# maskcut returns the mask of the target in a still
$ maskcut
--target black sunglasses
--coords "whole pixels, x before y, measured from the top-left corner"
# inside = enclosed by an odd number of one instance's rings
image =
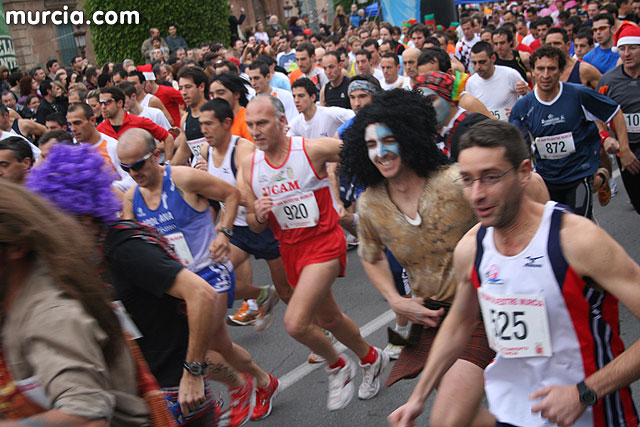
[[[153,151],[151,152],[150,152],[139,160],[129,165],[121,163],[120,164],[121,168],[126,172],[129,172],[130,170],[137,171],[141,169],[149,158],[153,155]]]

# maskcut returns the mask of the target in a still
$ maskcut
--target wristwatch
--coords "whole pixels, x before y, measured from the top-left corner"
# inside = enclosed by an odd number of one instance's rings
[[[225,227],[221,227],[219,231],[228,237],[231,238],[233,235],[233,231],[231,228]]]
[[[204,372],[208,365],[206,363],[192,362],[188,362],[184,361],[183,364],[184,368],[192,375],[196,376],[205,374],[204,373]]]
[[[583,405],[588,406],[593,406],[597,403],[598,399],[597,394],[593,390],[589,389],[582,380],[577,386],[579,394],[580,401]]]

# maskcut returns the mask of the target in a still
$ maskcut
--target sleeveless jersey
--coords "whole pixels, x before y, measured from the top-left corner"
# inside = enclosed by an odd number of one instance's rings
[[[203,145],[207,144],[206,140],[200,129],[200,125],[198,119],[192,115],[190,107],[187,107],[187,117],[184,123],[183,128],[187,142],[193,156],[194,162],[201,157],[200,153],[200,149]]]
[[[151,94],[146,93],[142,100],[140,101],[140,105],[144,107],[148,107],[149,105],[150,100],[152,96]]]
[[[209,173],[237,187],[237,182],[236,178],[237,168],[234,161],[235,152],[239,136],[232,135],[231,140],[222,163],[220,167],[215,167],[213,159],[213,147],[208,147],[208,164],[207,169]],[[234,223],[235,226],[248,226],[246,219],[246,207],[242,206],[239,206]]]
[[[183,265],[193,272],[197,272],[213,264],[210,258],[209,245],[217,236],[214,223],[208,207],[202,211],[196,210],[185,201],[171,178],[171,166],[166,166],[163,177],[161,201],[157,209],[153,210],[148,207],[138,187],[134,190],[133,209],[136,220],[146,225],[156,228],[173,246]]]
[[[263,151],[256,150],[253,156],[251,176],[251,187],[256,197],[261,197],[265,191],[274,201],[274,207],[269,215],[269,225],[279,243],[292,244],[308,239],[322,236],[332,231],[338,224],[339,217],[335,206],[329,183],[328,174],[322,177],[318,176],[311,163],[304,147],[304,137],[291,137],[288,156],[282,165],[271,165],[267,160]]]
[[[572,70],[567,80],[568,83],[582,84],[582,82],[580,76],[580,70],[579,72],[580,66],[580,60],[578,60],[572,69]]]
[[[335,87],[330,82],[325,85],[325,90],[324,95],[327,106],[331,106],[340,107],[348,109],[351,109],[350,102],[348,94],[348,87],[350,83],[350,79],[347,77],[343,77],[343,81],[339,86]]]
[[[510,60],[504,60],[496,57],[495,65],[507,66],[516,70],[522,77],[525,82],[528,82],[526,71],[526,68],[520,56],[519,51],[512,49],[512,54],[513,52],[514,59]]]
[[[471,279],[478,291],[489,342],[495,339],[507,344],[497,354],[494,362],[485,369],[485,390],[490,410],[500,422],[523,426],[536,426],[551,425],[538,414],[531,414],[531,407],[536,404],[527,397],[539,389],[552,384],[576,384],[600,369],[625,350],[619,335],[618,304],[616,297],[590,287],[568,264],[562,253],[560,241],[560,229],[564,210],[551,200],[546,204],[540,226],[528,246],[516,256],[504,256],[495,248],[493,228],[480,227],[477,237],[477,251]],[[604,397],[592,408],[588,408],[576,422],[576,426],[616,426],[637,425],[638,421],[629,388],[623,388],[617,392]],[[531,348],[532,356],[514,357],[514,352]],[[548,356],[545,355],[544,341],[537,333],[546,329]],[[489,300],[493,305],[490,310],[486,305]]]

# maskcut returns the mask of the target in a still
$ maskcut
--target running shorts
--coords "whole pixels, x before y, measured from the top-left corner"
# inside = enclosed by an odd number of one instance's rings
[[[332,231],[320,237],[313,237],[291,245],[284,244],[280,243],[280,250],[289,285],[295,288],[298,282],[302,270],[308,265],[326,262],[338,258],[340,263],[340,271],[338,277],[344,277],[346,266],[346,253],[347,255],[346,240],[342,228],[336,225]]]
[[[280,257],[279,244],[268,226],[262,233],[253,233],[248,226],[233,226],[233,234],[230,239],[230,243],[248,253],[252,255],[257,259],[264,259],[269,261]]]
[[[228,302],[227,303],[228,308],[232,308],[235,296],[235,286],[236,282],[234,269],[230,261],[225,261],[227,262],[213,264],[201,270],[196,273],[214,288],[217,293],[227,293]]]

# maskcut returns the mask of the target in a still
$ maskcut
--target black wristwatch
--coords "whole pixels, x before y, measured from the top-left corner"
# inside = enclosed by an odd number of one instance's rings
[[[206,363],[192,362],[188,362],[184,361],[183,364],[184,368],[192,375],[196,376],[203,375],[208,365]]]
[[[233,235],[233,231],[231,228],[225,227],[221,227],[220,230],[220,232],[227,236],[229,238],[231,238]]]
[[[582,380],[577,386],[579,394],[580,401],[583,405],[588,406],[593,406],[597,403],[598,399],[597,394],[593,390],[589,389]]]

